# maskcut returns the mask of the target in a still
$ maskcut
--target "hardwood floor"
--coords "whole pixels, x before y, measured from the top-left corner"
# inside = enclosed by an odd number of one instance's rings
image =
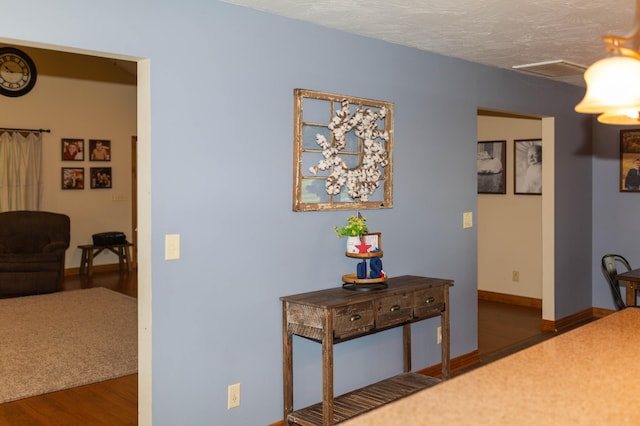
[[[137,384],[138,376],[136,374],[119,378],[1,404],[0,405],[0,425],[33,426],[107,425],[112,426],[137,424]],[[113,272],[95,272],[91,278],[84,276],[65,276],[64,290],[97,287],[105,287],[135,297],[137,296],[137,277],[135,272],[129,273]]]
[[[527,339],[541,334],[541,322],[542,314],[541,309],[513,305],[498,302],[478,300],[478,349],[481,356],[503,349]]]
[[[108,272],[99,272],[93,273],[91,277],[76,275],[65,276],[64,285],[64,290],[72,290],[84,288],[101,287],[107,288],[133,297],[137,297],[137,275],[135,271],[131,272],[107,271]]]
[[[557,335],[557,332],[541,332],[542,309],[483,300],[478,300],[478,349],[481,365],[488,363],[539,342]]]

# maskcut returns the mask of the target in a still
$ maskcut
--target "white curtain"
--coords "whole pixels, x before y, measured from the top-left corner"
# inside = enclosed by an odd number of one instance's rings
[[[41,180],[42,134],[38,132],[21,132],[0,130],[0,211],[29,210],[39,210],[40,206],[42,182]]]

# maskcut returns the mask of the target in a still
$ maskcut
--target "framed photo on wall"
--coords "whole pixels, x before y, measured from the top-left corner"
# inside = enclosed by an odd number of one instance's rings
[[[96,168],[92,167],[90,169],[91,189],[106,188],[112,188],[112,171],[111,167],[106,167]]]
[[[477,190],[478,194],[506,194],[506,141],[482,141],[478,142],[477,153]]]
[[[111,140],[105,140],[89,139],[90,161],[111,161]]]
[[[84,139],[61,139],[61,143],[62,161],[84,161]]]
[[[620,130],[620,173],[619,177],[620,185],[620,192],[640,192],[640,130]]]
[[[64,190],[71,190],[84,189],[84,168],[67,168],[65,167],[61,169],[61,188]]]
[[[533,195],[542,195],[542,139],[527,139],[525,140],[514,140],[514,194]]]

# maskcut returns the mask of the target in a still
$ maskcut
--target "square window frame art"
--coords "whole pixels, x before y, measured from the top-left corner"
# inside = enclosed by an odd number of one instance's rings
[[[294,89],[294,150],[293,211],[345,210],[393,208],[393,141],[394,103],[303,89]]]

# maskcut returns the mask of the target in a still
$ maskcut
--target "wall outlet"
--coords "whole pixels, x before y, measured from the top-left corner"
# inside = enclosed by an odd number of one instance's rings
[[[437,328],[437,344],[441,344],[442,342],[442,328],[443,327],[439,326]]]
[[[519,271],[515,270],[513,271],[512,272],[512,281],[515,282],[519,282]]]
[[[228,409],[237,408],[240,404],[240,383],[236,383],[238,384],[229,385],[228,388]]]

